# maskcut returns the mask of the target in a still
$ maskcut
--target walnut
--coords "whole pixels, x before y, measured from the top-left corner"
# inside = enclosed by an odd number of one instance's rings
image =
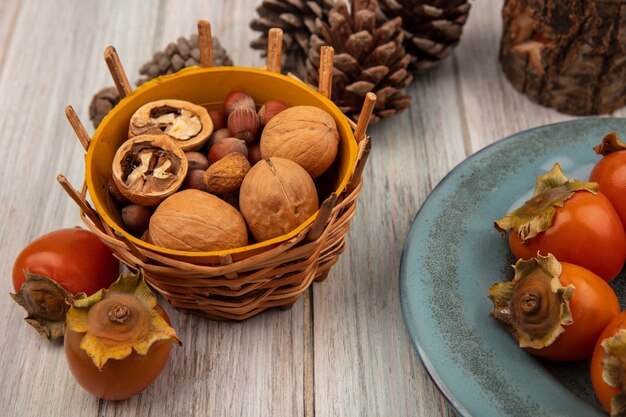
[[[187,173],[188,165],[184,152],[168,136],[161,134],[157,135],[147,134],[132,138],[123,143],[115,154],[112,166],[112,176],[115,184],[122,195],[132,202],[144,206],[152,206],[158,204],[179,189]]]
[[[207,191],[213,194],[224,195],[238,190],[243,180],[250,168],[250,164],[247,158],[240,153],[231,153],[213,164],[205,171],[203,181]]]
[[[316,107],[310,106],[295,106],[286,109],[277,114],[268,122],[263,131],[260,142],[261,156],[267,158],[274,156],[289,159],[297,163],[305,169],[312,178],[316,178],[329,168],[338,153],[339,135],[335,121],[328,113]]]
[[[206,109],[202,107],[186,101],[169,99],[151,102],[144,105],[137,110],[131,118],[129,128],[129,137],[150,133],[165,133],[185,151],[192,151],[200,149],[210,136],[213,131],[213,123]]]
[[[273,157],[260,161],[252,167],[244,179],[240,189],[239,203],[241,212],[245,219],[252,234],[257,241],[264,241],[285,234],[296,228],[311,216],[318,210],[318,196],[313,180],[307,172],[295,162],[283,158]]]
[[[224,250],[248,245],[248,236],[245,222],[240,213],[230,205],[214,195],[194,189],[188,189],[174,194],[160,204],[150,219],[149,234],[151,242],[158,246],[175,250],[188,251],[211,251]]]

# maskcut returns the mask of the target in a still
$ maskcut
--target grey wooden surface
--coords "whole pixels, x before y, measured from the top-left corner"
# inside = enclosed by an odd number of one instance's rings
[[[23,246],[44,232],[80,224],[77,209],[54,180],[62,172],[77,187],[84,176],[83,151],[65,119],[63,108],[71,103],[87,125],[89,100],[98,88],[112,84],[101,55],[106,45],[115,44],[132,82],[138,78],[138,69],[154,52],[179,36],[191,34],[199,17],[211,20],[213,30],[238,66],[260,66],[264,62],[247,44],[256,35],[248,28],[257,0],[107,0],[0,0],[0,140],[2,184],[0,191],[0,316],[1,376],[4,383],[0,395],[2,415],[37,416],[350,416],[453,416],[453,412],[427,374],[411,346],[401,315],[398,284],[400,254],[406,233],[422,202],[447,172],[472,153],[505,136],[524,129],[571,118],[533,104],[510,87],[497,66],[501,2],[475,1],[461,43],[452,57],[434,71],[417,78],[407,91],[414,97],[412,108],[392,120],[369,129],[374,141],[356,216],[352,222],[347,248],[325,283],[317,284],[288,311],[272,311],[242,323],[217,323],[167,309],[184,345],[175,349],[162,376],[142,394],[124,402],[99,401],[80,389],[67,369],[61,343],[49,345],[22,321],[24,314],[7,296],[12,289],[10,277],[13,260]]]

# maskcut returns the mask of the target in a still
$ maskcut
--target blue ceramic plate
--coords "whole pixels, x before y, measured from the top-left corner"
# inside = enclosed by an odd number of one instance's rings
[[[587,362],[563,364],[540,361],[518,348],[512,338],[499,323],[489,317],[491,303],[487,296],[488,287],[494,282],[511,279],[513,258],[509,253],[507,242],[492,226],[493,222],[530,196],[537,176],[545,173],[558,161],[567,176],[586,180],[593,165],[599,159],[591,149],[609,132],[615,131],[622,137],[626,137],[626,119],[602,119],[580,120],[545,126],[515,134],[476,153],[452,170],[434,190],[420,209],[406,239],[401,266],[401,301],[405,322],[414,346],[433,379],[460,415],[479,417],[530,416],[537,417],[574,416],[589,417],[605,415],[594,396],[589,377]],[[625,306],[624,277],[617,277],[615,287],[621,302]]]

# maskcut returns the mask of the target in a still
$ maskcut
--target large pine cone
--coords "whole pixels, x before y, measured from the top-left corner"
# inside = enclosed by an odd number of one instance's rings
[[[261,32],[260,36],[251,42],[250,46],[255,49],[261,50],[263,58],[267,55],[268,33],[271,28],[281,28],[283,32],[283,55],[286,67],[292,69],[305,61],[309,47],[309,37],[315,30],[315,18],[326,19],[335,2],[334,0],[263,0],[256,10],[259,16],[250,22],[251,29]]]
[[[155,52],[152,60],[146,63],[141,67],[139,73],[144,76],[137,81],[137,86],[159,76],[174,73],[182,68],[197,65],[199,64],[200,54],[198,46],[198,38],[196,33],[187,38],[181,37],[174,43],[170,43],[164,50]],[[89,111],[91,121],[96,129],[106,114],[121,100],[115,87],[106,87],[95,94],[91,101]],[[212,37],[212,42],[215,66],[232,66],[233,62],[216,37]]]
[[[379,25],[376,20],[377,4],[376,0],[353,0],[350,12],[345,2],[337,4],[329,13],[328,20],[317,19],[315,32],[310,39],[311,46],[306,64],[307,81],[314,85],[318,84],[320,52],[321,46],[330,45],[335,49],[332,91],[332,99],[342,111],[352,119],[357,120],[367,92],[373,91],[378,97],[371,122],[376,124],[380,119],[389,117],[410,106],[411,98],[399,91],[411,82],[412,77],[406,70],[412,56],[407,55],[402,44],[404,37],[401,27],[401,18],[395,18]]]
[[[409,68],[416,72],[423,72],[439,64],[441,60],[450,55],[454,48],[458,43],[462,34],[463,27],[467,19],[471,6],[467,0],[379,0],[382,13],[378,18],[384,21],[399,16],[403,19],[403,28],[405,37],[404,46],[406,50],[413,58]]]

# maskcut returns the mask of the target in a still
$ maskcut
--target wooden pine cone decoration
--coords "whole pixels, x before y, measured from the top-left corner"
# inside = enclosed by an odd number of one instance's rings
[[[384,21],[400,16],[403,20],[402,28],[404,32],[404,48],[413,58],[408,68],[412,71],[420,73],[435,67],[445,58],[450,55],[458,43],[462,34],[463,27],[467,20],[471,6],[467,0],[379,0],[380,8],[382,15],[378,18]]]
[[[200,56],[197,33],[187,38],[179,37],[175,43],[173,42],[166,46],[164,50],[155,52],[152,59],[144,64],[140,69],[139,73],[144,76],[136,82],[138,86],[150,80],[159,76],[173,73],[183,68],[200,64],[199,63]],[[120,100],[119,93],[115,87],[106,87],[97,92],[92,99],[89,109],[89,117],[96,129],[104,117]],[[233,62],[227,52],[221,45],[217,38],[213,37],[212,42],[215,66],[232,66]]]
[[[328,20],[316,19],[316,28],[310,39],[310,48],[306,63],[307,81],[313,85],[318,85],[320,52],[322,46],[329,45],[335,49],[333,74],[332,99],[342,111],[352,119],[357,121],[366,93],[372,91],[378,96],[371,123],[375,123],[384,118],[390,117],[410,106],[411,98],[400,91],[411,82],[412,76],[407,70],[411,57],[405,53],[403,45],[404,36],[401,27],[401,18],[394,18],[381,25],[377,23],[376,16],[378,5],[375,0],[353,0],[349,11],[346,2],[339,2],[329,13]]]
[[[609,113],[623,106],[626,100],[626,42],[623,35],[626,19],[622,3],[617,1],[547,0],[507,0],[503,9],[503,32],[499,59],[504,73],[515,88],[537,103],[569,114],[584,115]]]

